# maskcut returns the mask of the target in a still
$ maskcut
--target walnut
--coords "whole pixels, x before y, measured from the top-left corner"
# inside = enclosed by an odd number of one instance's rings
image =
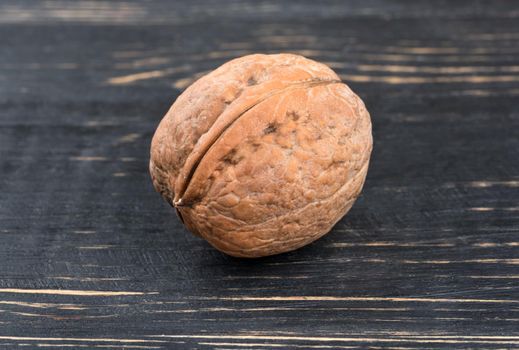
[[[195,82],[178,97],[158,127],[152,141],[150,167],[154,187],[176,210],[180,218],[191,232],[202,237],[219,250],[236,257],[260,257],[289,251],[303,246],[326,234],[344,216],[360,193],[366,176],[372,147],[371,124],[369,115],[361,99],[348,88],[331,69],[324,65],[298,55],[288,54],[265,55],[255,54],[232,60]]]

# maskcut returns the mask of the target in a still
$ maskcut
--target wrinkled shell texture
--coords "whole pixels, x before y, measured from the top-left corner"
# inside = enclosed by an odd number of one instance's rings
[[[161,122],[152,140],[150,170],[154,186],[170,204],[175,206],[180,217],[191,232],[202,237],[219,250],[237,257],[260,257],[289,251],[305,245],[324,235],[344,216],[360,193],[366,176],[372,145],[370,117],[362,101],[327,66],[297,55],[287,54],[265,55],[256,54],[232,60],[195,82],[180,95]]]

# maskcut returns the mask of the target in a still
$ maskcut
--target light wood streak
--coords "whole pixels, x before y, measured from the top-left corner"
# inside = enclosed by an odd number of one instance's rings
[[[176,67],[159,70],[148,71],[121,76],[114,77],[107,79],[105,83],[109,85],[125,85],[133,83],[142,80],[146,80],[168,76],[177,73],[189,71],[192,68],[189,66],[179,66],[181,67]]]
[[[101,277],[98,278],[94,277],[79,277],[59,276],[50,276],[47,278],[51,279],[62,280],[68,280],[86,282],[108,281],[124,281],[128,280],[128,278],[116,277],[110,277],[112,278],[106,277],[107,278]]]
[[[519,337],[501,337],[497,338],[484,336],[471,338],[467,338],[462,336],[444,337],[427,336],[419,337],[410,336],[404,337],[323,337],[301,336],[282,336],[274,335],[270,336],[262,335],[197,335],[192,334],[188,335],[155,335],[150,337],[180,339],[225,339],[250,340],[272,340],[295,341],[335,342],[371,342],[412,343],[434,343],[457,344],[502,344],[519,345]]]
[[[0,293],[27,294],[35,294],[58,295],[85,296],[131,296],[153,294],[159,294],[155,292],[145,292],[123,291],[108,291],[86,290],[76,290],[54,289],[27,289],[5,288],[1,288]]]
[[[137,133],[130,133],[120,137],[116,140],[116,144],[131,143],[137,140],[141,135]]]
[[[400,262],[407,264],[445,264],[466,263],[471,263],[494,264],[498,264],[515,265],[519,264],[519,259],[470,259],[466,260],[403,260]]]
[[[144,339],[117,338],[87,338],[65,337],[35,337],[13,336],[0,336],[0,339],[4,340],[27,341],[66,341],[89,342],[102,342],[125,343],[166,343],[166,340]]]
[[[134,60],[134,61],[127,63],[118,63],[113,66],[117,69],[123,69],[138,68],[154,66],[160,65],[164,65],[170,63],[171,63],[172,59],[168,57],[158,57],[154,56],[156,57],[148,57]]]
[[[70,160],[79,161],[107,161],[108,159],[108,158],[100,156],[75,156],[69,158]]]
[[[328,246],[337,248],[350,247],[453,247],[456,245],[452,243],[423,243],[417,242],[415,243],[411,242],[407,243],[395,242],[370,242],[366,243],[333,243]]]
[[[55,343],[36,343],[35,346],[40,347],[51,347],[55,348],[57,347],[88,348],[116,348],[121,349],[121,345],[109,345],[103,344],[105,345],[81,344],[77,344]],[[156,346],[134,345],[124,345],[123,349],[161,349],[161,346]],[[21,344],[16,344],[19,346],[25,346]],[[34,344],[27,344],[26,346],[30,346]]]
[[[435,302],[450,303],[486,303],[509,304],[519,304],[519,300],[493,299],[479,299],[457,298],[434,298],[412,297],[347,297],[325,296],[290,296],[286,297],[282,296],[262,297],[227,297],[215,298],[211,297],[201,298],[199,299],[216,300],[243,301],[369,301],[410,302],[420,302],[431,303]]]
[[[502,75],[498,76],[451,76],[429,77],[399,76],[376,76],[344,74],[339,76],[346,82],[350,81],[359,82],[376,82],[394,85],[405,84],[415,84],[438,83],[444,84],[449,83],[463,83],[476,84],[491,83],[514,82],[519,82],[519,76]]]
[[[449,91],[449,95],[456,96],[477,96],[481,97],[498,96],[515,95],[519,95],[519,89],[494,90],[472,89],[467,89],[469,90],[455,91]],[[432,94],[428,95],[432,96]]]
[[[519,246],[519,242],[505,242],[501,243],[487,242],[478,242],[480,243],[475,243],[472,245],[478,247],[482,248],[486,248],[503,247],[514,247]]]
[[[360,59],[365,60],[394,62],[413,62],[422,61],[424,57],[429,59],[429,61],[440,62],[457,62],[461,63],[474,62],[494,62],[496,58],[488,55],[460,55],[438,56],[407,55],[399,54],[382,54],[360,53],[351,52],[351,54],[356,56]],[[499,56],[500,59],[505,59],[508,61],[515,61],[514,55],[507,55],[505,56]]]
[[[511,188],[519,187],[519,181],[514,180],[511,180],[507,181],[472,181],[467,184],[471,187],[478,188],[486,188],[496,186],[513,187]]]
[[[348,346],[326,345],[299,345],[291,344],[269,343],[240,343],[218,342],[198,342],[199,345],[221,346],[225,346],[256,347],[268,347],[297,348],[325,348],[344,349],[348,349],[357,348],[354,346]]]
[[[24,307],[35,308],[56,308],[70,310],[84,310],[88,308],[79,305],[73,304],[68,304],[46,303],[33,303],[29,302],[7,301],[0,301],[0,304],[7,305],[12,305]]]
[[[463,74],[486,73],[511,72],[519,72],[519,66],[438,66],[422,66],[400,65],[387,65],[363,64],[355,65],[343,62],[325,62],[331,67],[335,69],[354,69],[365,72],[380,72],[403,73],[418,73],[441,74]]]
[[[374,47],[357,45],[353,48],[366,52],[368,50],[375,50],[390,53],[409,55],[464,55],[468,56],[473,55],[499,55],[519,52],[517,47],[439,47],[420,47],[398,46],[384,46],[382,47],[378,46]]]
[[[314,307],[310,308],[306,307],[266,307],[244,308],[214,307],[216,308],[183,309],[167,310],[156,310],[144,311],[147,313],[190,313],[213,312],[254,312],[277,311],[327,311],[331,309],[327,308],[322,308]],[[334,307],[333,310],[336,311],[366,311],[399,312],[409,311],[413,309],[407,308],[362,308]]]
[[[116,246],[112,245],[96,245],[94,246],[83,246],[77,247],[78,249],[83,250],[99,250],[108,249]]]
[[[471,211],[482,212],[486,212],[498,210],[507,211],[519,211],[519,207],[502,207],[498,208],[492,207],[472,207],[474,208],[469,208],[467,209]]]
[[[476,275],[472,276],[462,276],[465,277],[473,279],[519,279],[519,275],[503,275],[485,276],[479,276]]]
[[[193,83],[198,79],[205,75],[209,73],[209,71],[205,71],[197,73],[196,74],[190,77],[184,78],[179,79],[173,82],[173,87],[177,89],[182,90],[186,88]]]

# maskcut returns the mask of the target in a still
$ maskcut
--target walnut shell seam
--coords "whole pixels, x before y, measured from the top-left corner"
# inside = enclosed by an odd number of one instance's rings
[[[274,91],[270,91],[258,99],[251,105],[241,109],[236,115],[231,117],[229,122],[213,137],[207,141],[201,138],[202,142],[197,143],[193,151],[186,160],[180,172],[179,180],[175,187],[181,187],[175,191],[175,196],[172,204],[175,208],[185,206],[190,206],[194,204],[192,201],[187,203],[182,199],[183,195],[187,192],[190,182],[199,166],[202,162],[205,155],[209,152],[212,147],[239,118],[260,104],[266,101],[271,97],[282,94],[293,89],[305,89],[319,85],[342,84],[342,80],[336,80],[310,79],[293,82],[280,89]],[[208,135],[213,133],[214,125],[204,135]],[[221,114],[217,119],[221,117]]]

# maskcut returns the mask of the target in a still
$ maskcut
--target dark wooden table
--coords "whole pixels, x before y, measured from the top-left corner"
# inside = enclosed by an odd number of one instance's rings
[[[519,349],[519,2],[512,1],[245,1],[153,1],[1,1],[0,8],[0,344],[2,348],[104,348],[257,349],[276,348]],[[296,252],[255,260],[229,258],[187,232],[166,203],[153,190],[147,169],[150,140],[157,124],[176,97],[194,78],[234,57],[254,52],[288,52],[299,53],[330,64],[364,100],[372,116],[375,145],[365,190],[351,211],[326,237]]]

